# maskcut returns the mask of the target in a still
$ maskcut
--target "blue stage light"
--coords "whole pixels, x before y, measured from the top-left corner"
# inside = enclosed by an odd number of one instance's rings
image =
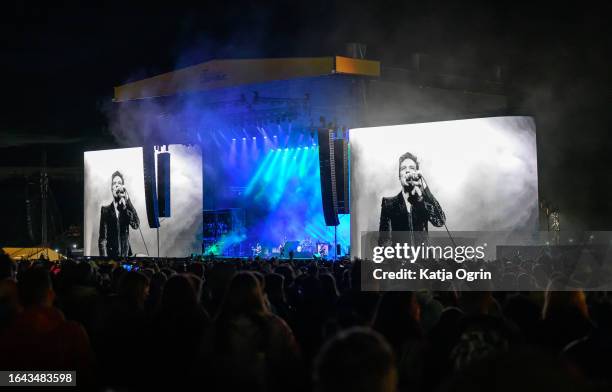
[[[264,177],[264,182],[267,183],[262,185],[265,185],[270,182],[271,178],[275,171],[277,162],[281,154],[275,154],[274,158],[272,160],[266,169],[266,171]],[[266,192],[265,191],[265,187],[266,186],[262,187],[262,191]]]
[[[239,243],[244,244],[259,242],[266,248],[275,247],[284,239],[292,241],[300,241],[310,237],[315,243],[320,241],[330,243],[330,257],[333,251],[334,229],[326,227],[322,211],[319,166],[317,147],[301,146],[292,148],[288,146],[271,148],[260,152],[260,156],[249,161],[248,165],[228,165],[227,177],[237,186],[248,185],[240,198],[231,202],[237,207],[244,208],[247,215],[247,224],[243,232],[235,236],[227,236],[216,245],[220,248],[232,253],[230,249]],[[345,250],[349,245],[349,215],[340,216],[340,225],[338,229],[338,242]]]
[[[311,154],[308,154],[308,152],[304,150],[304,151],[298,164],[298,178],[302,178],[306,175],[307,171],[307,166],[308,158],[309,158]]]
[[[252,176],[247,186],[245,191],[245,195],[249,195],[253,191],[254,187],[258,184],[260,179],[262,175],[266,170],[269,163],[272,159],[273,154],[266,154],[266,155],[262,162],[260,163],[254,176]]]

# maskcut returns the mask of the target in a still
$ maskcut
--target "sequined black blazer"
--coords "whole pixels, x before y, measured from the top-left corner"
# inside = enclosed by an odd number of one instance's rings
[[[393,197],[383,197],[381,207],[379,227],[379,232],[381,232],[379,243],[393,242],[393,238],[392,231],[399,231],[405,232],[414,231],[428,231],[428,222],[437,227],[443,226],[445,222],[445,215],[438,202],[429,189],[425,188],[422,201],[411,201],[411,212],[408,212],[402,192]]]

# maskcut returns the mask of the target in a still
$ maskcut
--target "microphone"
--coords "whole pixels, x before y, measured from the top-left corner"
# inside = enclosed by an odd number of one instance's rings
[[[123,208],[126,208],[127,206],[126,202],[128,201],[125,199],[127,192],[127,191],[125,187],[121,187],[121,189],[119,189],[117,193],[121,197],[120,204],[123,205]]]
[[[410,180],[415,181],[419,180],[423,178],[422,174],[419,172],[417,173],[411,173],[410,176]]]
[[[423,201],[423,196],[424,186],[423,182],[424,180],[422,174],[418,172],[413,172],[408,175],[409,192],[410,190],[409,201],[412,203],[418,203]]]
[[[410,173],[407,179],[409,184],[413,187],[418,186],[422,186],[421,181],[423,178],[421,174],[419,173]]]

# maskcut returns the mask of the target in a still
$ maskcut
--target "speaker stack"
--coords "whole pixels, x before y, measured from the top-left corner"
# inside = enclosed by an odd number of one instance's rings
[[[320,128],[318,132],[320,174],[322,202],[324,217],[327,226],[337,226],[339,223],[338,214],[346,214],[350,212],[349,206],[348,161],[348,141],[342,138],[334,139],[334,132],[328,129]]]
[[[170,178],[170,152],[164,152],[157,153],[156,148],[152,145],[145,145],[143,148],[143,166],[144,178],[145,200],[148,222],[150,228],[160,228],[159,217],[171,217]]]
[[[150,228],[159,228],[159,215],[157,194],[156,187],[155,153],[155,148],[151,145],[143,146],[143,163],[144,179],[145,199],[148,222]]]
[[[159,217],[171,217],[170,188],[170,152],[162,152],[157,154],[157,180],[158,202]]]

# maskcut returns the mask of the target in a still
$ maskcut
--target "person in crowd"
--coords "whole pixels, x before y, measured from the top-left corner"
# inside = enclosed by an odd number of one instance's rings
[[[295,283],[296,276],[296,272],[291,264],[287,263],[288,264],[282,264],[277,266],[274,271],[284,276],[284,291],[288,302],[291,306],[295,306],[299,302],[301,294],[299,288]]]
[[[458,303],[459,307],[466,315],[500,314],[499,306],[491,291],[473,291],[462,291],[459,296]]]
[[[167,387],[185,386],[194,381],[197,373],[197,362],[201,340],[206,329],[210,323],[210,318],[199,302],[196,288],[192,279],[186,274],[178,274],[165,281],[159,311],[153,316],[150,341],[155,341],[155,352],[150,354],[153,360],[151,368],[156,370],[151,372],[155,384],[168,384]],[[164,376],[168,373],[174,374],[175,378],[165,380]]]
[[[355,327],[341,332],[326,343],[321,350],[314,363],[313,382],[315,392],[395,392],[397,385],[397,373],[393,351],[383,336],[367,328]]]
[[[361,291],[361,266],[362,260],[356,259],[352,265],[350,290],[342,294],[339,300],[337,310],[338,323],[341,327],[346,328],[352,326],[371,326],[374,320],[379,301],[379,293],[366,291]]]
[[[196,262],[191,262],[187,267],[187,272],[188,272],[192,274],[201,279],[204,278],[204,267],[202,263]]]
[[[612,369],[611,362],[604,359],[612,357],[612,304],[608,297],[594,299],[590,307],[590,314],[596,326],[585,336],[575,340],[568,344],[563,350],[563,357],[572,363],[581,373],[586,378],[593,381],[593,383],[603,385],[610,385],[612,382]]]
[[[117,369],[139,369],[146,362],[147,342],[145,338],[149,322],[145,309],[145,303],[149,290],[149,280],[145,275],[137,271],[131,271],[121,274],[118,286],[118,294],[109,299],[98,324],[95,342],[102,382],[106,384],[132,387],[143,383],[146,378],[145,372],[118,371]]]
[[[60,274],[63,277],[69,273],[72,276],[64,278],[64,286],[62,292],[59,296],[61,308],[65,314],[67,319],[78,321],[86,328],[87,332],[91,335],[93,331],[93,326],[101,305],[101,300],[99,292],[96,286],[96,273],[92,264],[86,260],[79,263],[63,269]]]
[[[227,287],[235,274],[238,267],[236,264],[224,263],[216,263],[212,268],[207,276],[207,290],[209,293],[210,300],[208,304],[206,304],[206,310],[212,315],[216,315],[226,295]]]
[[[276,273],[268,273],[265,278],[266,282],[265,289],[271,308],[272,312],[280,317],[290,325],[293,323],[294,319],[293,309],[287,300],[284,285],[285,279],[283,275]]]
[[[48,270],[42,267],[33,267],[20,273],[17,286],[19,298],[23,311],[16,316],[12,322],[0,335],[0,369],[7,370],[76,370],[80,385],[87,385],[93,382],[93,355],[88,335],[80,323],[73,321],[67,321],[61,311],[54,307],[55,293]]]
[[[400,390],[409,390],[421,385],[423,371],[423,359],[425,350],[423,333],[420,323],[420,306],[417,300],[417,295],[412,292],[394,292],[386,292],[381,299],[373,327],[376,331],[382,334],[393,349],[397,364]]]
[[[17,266],[13,260],[5,253],[0,249],[0,280],[8,279],[13,280],[17,279],[16,278]]]
[[[382,296],[373,327],[377,331],[383,335],[395,350],[396,357],[401,358],[403,352],[406,345],[413,341],[417,341],[421,340],[423,334],[419,323],[420,317],[420,306],[417,300],[416,294],[412,292],[387,292]]]
[[[590,389],[572,375],[571,371],[554,356],[533,347],[520,346],[484,360],[474,362],[464,369],[455,373],[445,381],[440,389],[441,392],[483,392],[487,391],[514,392],[518,391],[527,392],[553,391],[564,392],[584,391]]]
[[[339,298],[339,293],[337,288],[336,281],[335,277],[331,273],[327,272],[319,275],[319,278],[321,282],[321,287],[322,301],[331,308],[335,308],[337,302]]]
[[[300,374],[300,354],[292,332],[284,320],[269,311],[259,279],[251,272],[243,271],[238,273],[232,278],[212,329],[203,346],[208,362],[214,389],[221,390],[282,391],[297,390],[304,386],[303,378]]]
[[[163,272],[159,271],[155,272],[151,275],[149,294],[145,302],[145,309],[147,313],[152,314],[158,310],[161,301],[163,289],[167,280],[167,276]]]
[[[525,342],[532,343],[535,341],[537,330],[541,317],[541,310],[537,303],[530,297],[522,293],[518,293],[508,297],[505,302],[503,309],[503,313],[505,317],[513,322],[519,330]]]
[[[17,292],[16,275],[17,267],[10,257],[0,250],[0,332],[10,325],[11,322],[20,310],[20,306]]]
[[[590,318],[586,301],[586,297],[584,292],[580,290],[568,291],[558,291],[554,290],[554,282],[551,282],[545,295],[545,300],[542,312],[542,321],[539,330],[538,343],[557,353],[574,340],[584,337],[590,333],[594,326]]]

